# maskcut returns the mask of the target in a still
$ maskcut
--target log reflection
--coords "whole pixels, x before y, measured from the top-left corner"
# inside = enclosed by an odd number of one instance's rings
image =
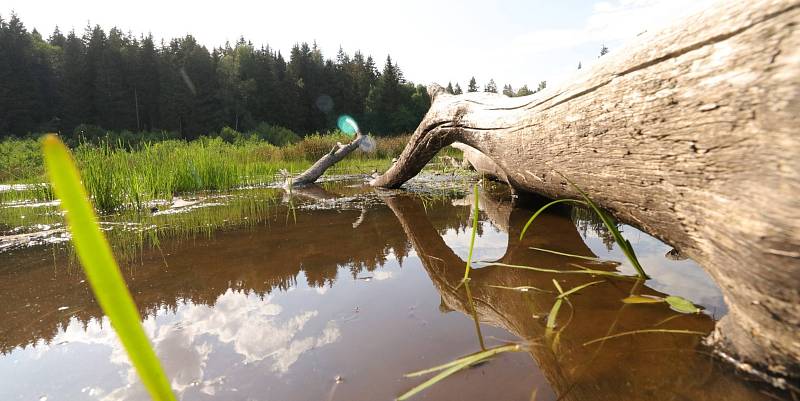
[[[470,289],[460,286],[465,262],[449,248],[432,224],[420,202],[411,196],[396,195],[384,199],[396,216],[441,296],[443,310],[457,310],[482,322],[506,329],[531,346],[529,352],[562,400],[617,400],[640,399],[663,400],[749,400],[760,396],[728,374],[722,371],[701,344],[698,336],[657,333],[628,336],[585,346],[586,342],[619,332],[642,329],[681,329],[710,332],[715,324],[707,315],[680,315],[663,305],[624,305],[621,300],[630,294],[665,295],[643,286],[641,282],[580,275],[546,273],[495,266],[475,268],[470,272]],[[534,251],[528,247],[551,249],[578,255],[594,256],[567,215],[548,214],[540,216],[523,240],[519,241],[519,233],[531,211],[514,208],[509,200],[497,198],[483,191],[480,197],[480,209],[494,226],[508,233],[508,245],[504,256],[498,262],[575,271],[575,258]],[[546,317],[558,293],[522,292],[499,288],[529,286],[552,290],[554,278],[566,290],[595,280],[605,280],[568,297],[573,307],[571,311],[563,310],[554,332],[546,328]],[[592,269],[613,270],[615,264],[595,265]]]

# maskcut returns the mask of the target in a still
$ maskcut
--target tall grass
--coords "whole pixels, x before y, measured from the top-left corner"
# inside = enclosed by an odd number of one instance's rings
[[[99,227],[96,216],[85,190],[80,181],[80,176],[66,146],[54,135],[47,135],[43,141],[43,151],[49,178],[56,194],[61,201],[61,208],[66,213],[68,225],[80,261],[97,301],[109,319],[139,376],[153,399],[159,401],[171,401],[175,400],[168,380],[140,322],[140,316],[111,251],[109,244]]]
[[[330,150],[337,143],[349,140],[344,134],[319,135],[314,133],[297,142],[280,147],[259,139],[250,139],[229,143],[220,138],[201,138],[194,141],[169,140],[141,144],[131,148],[120,142],[85,143],[73,149],[88,193],[100,211],[108,212],[124,208],[144,208],[150,200],[168,198],[175,194],[189,192],[227,190],[239,187],[265,185],[276,181],[279,170],[301,171]],[[32,140],[7,140],[0,143],[0,182],[42,182],[42,158],[34,152],[36,142]],[[366,173],[376,169],[384,169],[389,166],[389,159],[400,154],[408,141],[407,137],[378,138],[375,151],[370,153],[357,150],[331,169],[330,173]],[[0,201],[36,198],[53,195],[34,187],[38,191],[0,191]]]

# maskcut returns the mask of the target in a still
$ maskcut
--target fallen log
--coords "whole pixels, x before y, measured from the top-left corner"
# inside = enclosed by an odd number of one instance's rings
[[[310,167],[298,176],[288,179],[285,183],[285,187],[302,186],[314,183],[320,177],[324,174],[327,169],[340,161],[350,153],[359,148],[360,144],[365,140],[366,136],[359,131],[356,131],[354,139],[346,145],[337,142],[329,152],[322,157]]]
[[[760,0],[719,4],[658,33],[645,33],[628,47],[603,57],[592,69],[582,70],[568,83],[526,97],[512,98],[490,93],[470,93],[453,97],[434,84],[429,89],[433,104],[395,165],[371,182],[376,186],[396,188],[417,174],[440,148],[458,142],[468,145],[494,163],[512,188],[556,198],[580,196],[559,174],[563,174],[622,221],[642,228],[701,264],[719,284],[730,310],[708,339],[727,360],[735,360],[741,368],[769,373],[778,385],[800,377],[800,177],[800,1]]]

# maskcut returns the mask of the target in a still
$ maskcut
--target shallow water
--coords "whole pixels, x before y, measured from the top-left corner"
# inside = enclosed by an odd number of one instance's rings
[[[652,279],[643,284],[633,280],[605,279],[582,274],[556,274],[489,265],[489,261],[575,271],[575,263],[597,269],[634,273],[607,235],[583,210],[559,209],[541,216],[521,241],[517,237],[535,205],[515,206],[503,188],[491,187],[480,192],[480,220],[470,284],[471,304],[460,282],[468,253],[471,203],[467,185],[456,182],[450,191],[377,191],[352,183],[333,183],[294,192],[290,198],[279,190],[263,189],[206,197],[186,210],[143,217],[109,216],[104,218],[143,321],[179,397],[184,400],[386,400],[395,398],[428,378],[404,378],[402,374],[438,365],[477,351],[509,342],[524,343],[526,351],[502,354],[492,360],[456,374],[411,398],[422,400],[530,400],[534,391],[538,400],[755,400],[770,398],[714,360],[697,335],[654,333],[630,335],[584,346],[587,341],[630,330],[673,329],[709,332],[726,310],[721,294],[712,280],[690,260],[676,261],[664,257],[671,248],[629,226],[622,227]],[[0,257],[0,400],[144,400],[148,398],[63,241],[39,240],[7,247]],[[0,211],[4,237],[36,232],[37,224],[58,231],[60,215],[44,206],[26,211],[27,226],[20,224],[19,212]],[[645,295],[680,295],[704,307],[702,314],[683,315],[664,304],[625,305],[620,300],[633,293]],[[565,290],[592,281],[603,281],[569,297],[572,308],[562,307],[555,330],[546,330],[545,321],[555,298],[554,278]],[[594,264],[578,259],[529,249],[542,248],[623,262]],[[549,292],[522,292],[489,286],[534,286]]]

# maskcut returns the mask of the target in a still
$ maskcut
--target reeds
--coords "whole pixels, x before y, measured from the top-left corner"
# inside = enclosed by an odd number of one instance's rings
[[[298,142],[281,147],[274,146],[265,141],[253,140],[229,143],[219,138],[201,138],[190,142],[171,140],[143,144],[131,149],[120,143],[81,144],[74,149],[75,158],[81,171],[83,182],[97,209],[105,213],[125,208],[142,209],[151,201],[157,199],[169,199],[175,194],[202,191],[230,190],[238,187],[267,185],[277,181],[279,170],[301,171],[332,148],[336,143],[347,139],[343,134],[323,135],[313,134]],[[9,140],[0,142],[0,149],[10,151],[0,156],[0,168],[4,182],[42,182],[42,157],[32,155],[28,145],[38,146],[34,140]],[[375,151],[370,153],[357,150],[329,170],[333,174],[369,173],[374,169],[386,169],[391,158],[400,155],[409,137],[378,138]],[[1,202],[27,199],[52,200],[52,195],[45,184],[21,191],[1,191],[0,198]]]

